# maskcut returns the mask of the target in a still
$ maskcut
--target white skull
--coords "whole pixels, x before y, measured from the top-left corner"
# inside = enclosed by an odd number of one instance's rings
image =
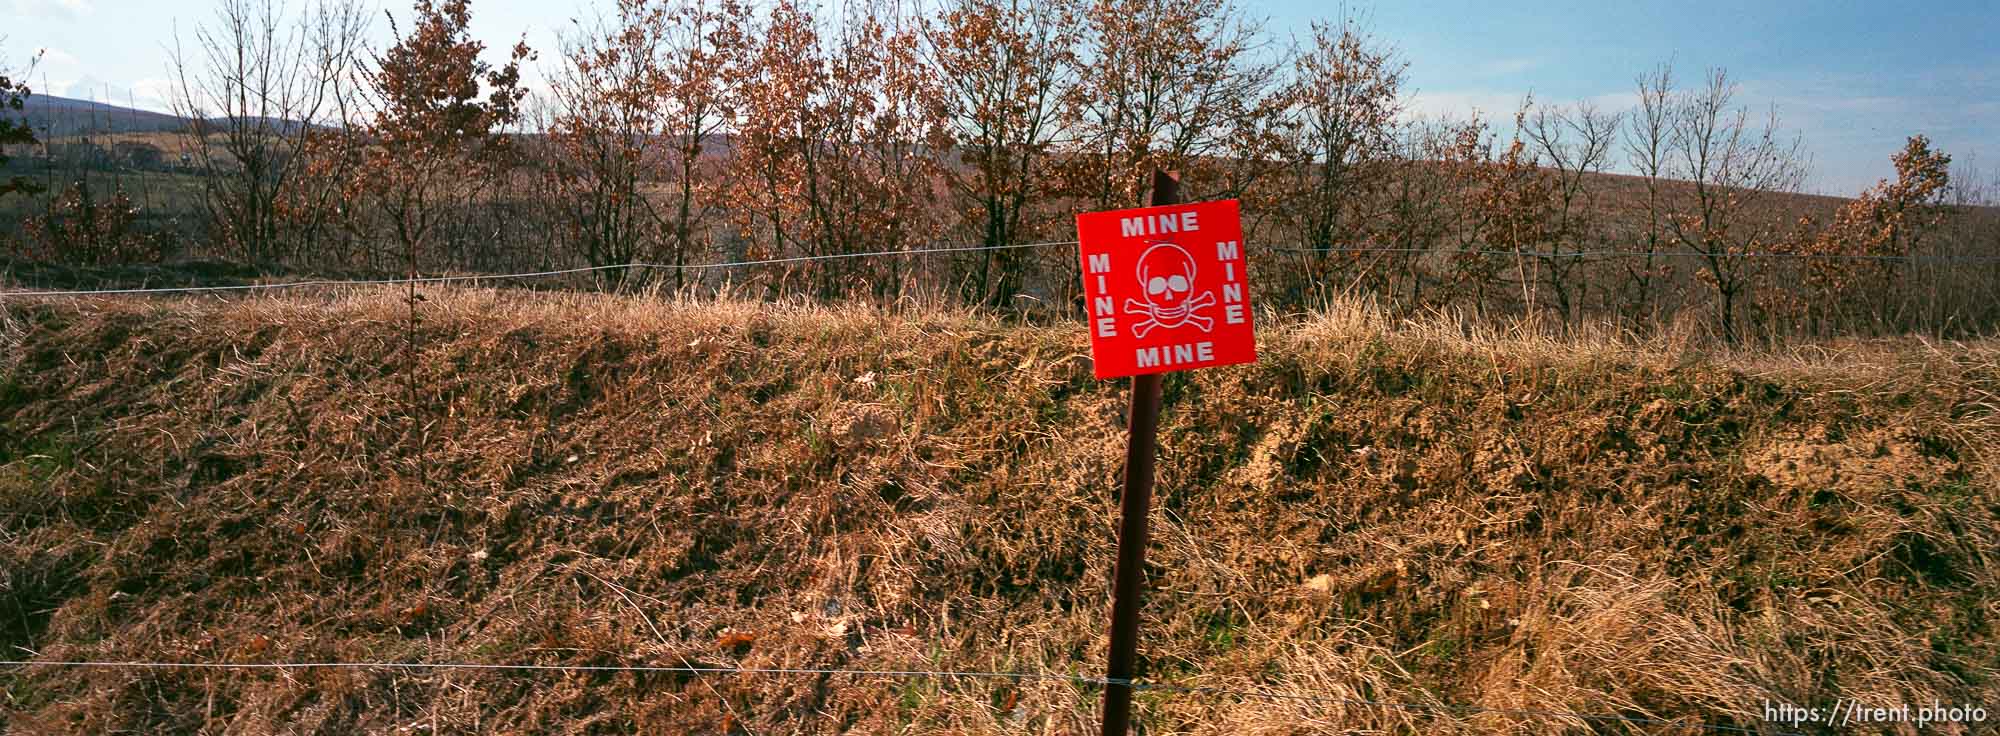
[[[1126,313],[1144,317],[1132,327],[1134,336],[1143,338],[1155,328],[1175,328],[1189,324],[1205,333],[1213,327],[1213,319],[1203,315],[1199,311],[1215,302],[1213,293],[1195,289],[1196,264],[1192,256],[1177,244],[1163,241],[1150,246],[1139,258],[1136,276],[1145,294],[1145,302],[1127,298],[1125,305]]]
[[[1196,270],[1195,262],[1191,255],[1175,243],[1157,243],[1143,252],[1138,263],[1138,278],[1146,293],[1146,298],[1163,321],[1175,321],[1185,314],[1187,300],[1191,296]]]

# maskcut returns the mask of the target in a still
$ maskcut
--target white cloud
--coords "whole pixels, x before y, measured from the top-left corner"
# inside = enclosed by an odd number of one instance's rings
[[[177,95],[177,82],[163,78],[147,78],[135,82],[131,88],[131,105],[141,109],[163,112],[173,112],[173,101]]]
[[[80,63],[77,57],[59,48],[45,48],[39,50],[38,68],[56,67],[61,68],[73,68]]]
[[[93,12],[95,7],[87,0],[11,0],[14,14],[21,17],[56,19],[78,19]]]
[[[1921,133],[1930,136],[1933,146],[1955,156],[1975,150],[1991,151],[2000,134],[2000,73],[1982,69],[1943,68],[1908,74],[1846,75],[1823,74],[1805,78],[1743,79],[1732,102],[1748,111],[1751,126],[1761,126],[1774,106],[1778,117],[1778,133],[1786,139],[1798,135],[1812,163],[1807,190],[1847,196],[1895,173],[1889,159],[1909,135]],[[1466,119],[1476,112],[1502,141],[1513,132],[1513,115],[1530,88],[1496,82],[1457,89],[1416,91],[1404,98],[1404,119]],[[1578,97],[1535,96],[1538,102],[1560,105],[1588,102],[1604,113],[1624,113],[1637,107],[1636,90],[1627,87]],[[1681,79],[1682,91],[1697,87],[1701,79]],[[1623,154],[1614,156],[1614,169],[1623,170]],[[1482,69],[1500,69],[1497,62]]]
[[[79,78],[51,78],[49,85],[49,93],[57,96],[103,102],[112,89],[105,81],[87,74]]]
[[[1483,90],[1455,90],[1451,91],[1417,91],[1404,98],[1405,117],[1469,119],[1476,111],[1483,120],[1509,119],[1525,97],[1525,93],[1518,93]]]
[[[1481,119],[1497,126],[1511,126],[1513,116],[1530,94],[1530,90],[1506,91],[1486,89],[1477,90],[1417,91],[1404,98],[1404,118],[1454,119],[1465,120],[1477,113]],[[1565,106],[1587,101],[1604,113],[1619,113],[1636,104],[1636,94],[1628,92],[1614,92],[1594,95],[1578,99],[1562,98],[1536,94],[1535,103]]]
[[[128,85],[108,81],[87,74],[80,77],[50,77],[45,85],[37,84],[36,93],[165,113],[173,113],[173,101],[177,94],[177,83],[167,78],[144,78]]]

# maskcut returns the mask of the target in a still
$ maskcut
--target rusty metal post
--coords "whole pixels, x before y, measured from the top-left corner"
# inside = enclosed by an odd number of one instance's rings
[[[1135,675],[1137,634],[1142,603],[1144,557],[1148,539],[1150,501],[1153,490],[1158,428],[1164,373],[1135,376],[1132,383],[1117,559],[1114,571],[1113,608],[1107,680],[1129,682]],[[1102,736],[1129,736],[1131,728],[1132,687],[1112,682],[1104,690]],[[1177,173],[1154,171],[1148,204],[1154,206],[1181,203]]]

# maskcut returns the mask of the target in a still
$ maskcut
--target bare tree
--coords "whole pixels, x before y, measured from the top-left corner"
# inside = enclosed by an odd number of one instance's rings
[[[1782,238],[1784,224],[1769,205],[1775,194],[1794,191],[1801,185],[1807,168],[1798,139],[1781,140],[1775,108],[1760,126],[1751,123],[1746,109],[1732,105],[1737,85],[1719,68],[1710,72],[1705,86],[1684,96],[1672,114],[1672,162],[1669,170],[1692,186],[1693,198],[1668,218],[1668,229],[1675,241],[1700,259],[1704,278],[1716,292],[1719,325],[1725,340],[1737,343],[1741,338],[1736,309],[1751,283],[1753,265],[1745,255],[1764,251]]]
[[[1638,107],[1625,117],[1623,144],[1627,163],[1644,180],[1644,225],[1633,248],[1643,257],[1621,258],[1620,264],[1631,299],[1630,318],[1640,319],[1650,312],[1656,280],[1669,275],[1671,267],[1661,262],[1657,255],[1664,245],[1666,204],[1662,190],[1662,178],[1667,175],[1672,142],[1673,110],[1676,101],[1671,64],[1662,64],[1636,80]]]
[[[284,6],[275,0],[224,0],[211,24],[196,28],[193,59],[177,44],[171,56],[177,84],[172,104],[176,113],[191,120],[193,161],[203,175],[203,206],[215,234],[226,248],[254,263],[285,257],[279,238],[282,221],[280,198],[305,165],[302,153],[314,125],[321,124],[339,80],[351,72],[366,24],[356,6],[344,0],[323,0],[295,22],[287,21]]]
[[[1459,181],[1449,160],[1462,131],[1459,124],[1444,120],[1414,119],[1398,125],[1387,155],[1391,170],[1380,196],[1382,200],[1370,236],[1386,250],[1380,257],[1389,265],[1386,293],[1412,307],[1423,306],[1432,295],[1425,288],[1440,280],[1431,263],[1432,254],[1446,246],[1453,231],[1454,211],[1452,205]]]
[[[763,39],[746,54],[734,94],[741,106],[740,135],[733,162],[740,172],[738,183],[759,230],[768,225],[774,250],[789,244],[802,256],[843,256],[870,250],[898,251],[935,233],[934,183],[948,140],[941,118],[938,86],[921,61],[919,28],[892,3],[852,4],[830,29],[799,4],[787,0],[774,5],[755,34]],[[779,273],[781,284],[795,274],[806,274],[820,296],[901,289],[899,266],[841,258],[790,267]]]
[[[926,53],[943,86],[943,114],[958,147],[961,166],[944,169],[951,190],[970,212],[966,223],[982,245],[993,247],[1019,242],[1035,225],[1028,212],[1047,194],[1052,148],[1060,134],[1059,106],[1076,82],[1079,4],[1073,0],[1028,3],[1021,0],[952,0],[925,30]],[[962,284],[965,294],[978,302],[1001,307],[1022,287],[1025,263],[1018,249],[979,251]]]
[[[649,260],[657,254],[659,216],[641,188],[642,177],[665,166],[661,94],[668,84],[660,62],[669,19],[667,7],[640,0],[619,0],[615,18],[564,42],[561,67],[550,82],[555,111],[549,123],[543,173],[556,197],[555,208],[567,239],[590,266],[607,266]]]
[[[734,119],[736,101],[730,94],[726,70],[739,65],[749,40],[745,33],[749,9],[738,0],[721,0],[712,7],[707,0],[695,0],[670,13],[662,46],[663,92],[662,127],[673,154],[663,173],[672,188],[672,209],[669,230],[676,289],[681,285],[688,256],[707,249],[708,220],[727,186],[717,180],[727,172],[724,166],[704,166],[706,152]]]
[[[1284,175],[1274,180],[1284,191],[1270,203],[1276,218],[1306,246],[1314,249],[1298,272],[1284,275],[1313,281],[1344,280],[1349,267],[1360,271],[1355,279],[1392,277],[1413,262],[1408,253],[1364,252],[1353,247],[1374,237],[1384,220],[1382,189],[1389,185],[1396,137],[1405,64],[1386,44],[1370,35],[1355,18],[1344,18],[1336,23],[1314,22],[1306,49],[1291,58],[1289,79],[1278,96],[1283,107],[1276,126],[1280,141],[1276,151]]]
[[[553,81],[554,110],[543,172],[557,198],[566,231],[588,263],[602,266],[665,257],[676,266],[672,278],[676,289],[683,285],[682,266],[703,247],[707,229],[703,223],[715,202],[717,166],[705,165],[704,154],[732,118],[726,72],[735,65],[746,39],[743,28],[747,7],[730,0],[711,8],[708,2],[674,5],[643,0],[619,0],[615,18],[567,42],[561,69]],[[645,185],[663,181],[670,187],[664,209]]]
[[[1099,209],[1139,204],[1145,172],[1160,168],[1183,170],[1191,183],[1212,182],[1207,195],[1227,197],[1236,193],[1212,184],[1227,181],[1239,190],[1248,182],[1210,169],[1248,162],[1234,150],[1245,128],[1256,129],[1258,118],[1276,111],[1269,99],[1276,91],[1280,62],[1261,58],[1264,40],[1261,23],[1251,20],[1230,0],[1141,0],[1134,2],[1094,1],[1084,12],[1085,43],[1082,76],[1065,108],[1075,147],[1065,158],[1069,192]]]
[[[1552,242],[1556,217],[1555,193],[1558,182],[1545,169],[1522,135],[1528,126],[1526,116],[1533,103],[1530,98],[1517,113],[1514,134],[1504,149],[1477,162],[1468,192],[1477,222],[1481,250],[1505,252],[1515,274],[1513,283],[1520,291],[1520,309],[1531,314],[1539,303],[1539,260],[1535,258],[1545,243]],[[1460,269],[1474,279],[1475,304],[1486,307],[1489,295],[1498,301],[1506,296],[1505,291],[1488,295],[1486,287],[1503,281],[1495,260],[1484,254],[1461,254]],[[1530,263],[1538,269],[1531,275]]]
[[[787,252],[788,246],[810,247],[803,225],[806,218],[800,195],[804,188],[799,147],[813,135],[810,102],[825,83],[816,21],[806,9],[789,0],[780,0],[745,30],[753,42],[744,51],[743,62],[728,70],[729,93],[739,106],[730,160],[732,192],[738,205],[731,209],[749,244],[746,256],[774,255]],[[772,290],[788,289],[793,270],[780,269],[770,273]]]
[[[896,252],[934,242],[953,221],[949,200],[936,185],[949,168],[953,134],[945,115],[945,85],[925,58],[923,20],[896,0],[878,0],[868,5],[862,27],[872,29],[859,37],[873,40],[869,64],[856,70],[868,80],[860,87],[878,100],[859,133],[861,141],[856,182],[866,198],[880,203],[865,209],[853,224],[865,239],[858,245]],[[877,299],[899,298],[912,288],[920,271],[909,258],[885,259],[867,279]]]
[[[1285,151],[1297,197],[1292,203],[1303,244],[1321,249],[1358,241],[1368,204],[1388,173],[1383,164],[1396,137],[1396,119],[1402,109],[1400,97],[1406,65],[1350,18],[1336,25],[1314,21],[1309,49],[1294,58],[1290,83],[1286,90],[1288,141]]]
[[[822,49],[814,94],[806,96],[798,118],[803,124],[793,146],[802,169],[802,190],[808,237],[804,242],[811,255],[838,255],[873,250],[896,250],[899,244],[888,242],[883,210],[897,201],[889,182],[878,178],[865,165],[869,158],[889,153],[879,147],[891,141],[876,137],[875,125],[882,121],[890,99],[881,93],[880,83],[888,76],[891,59],[887,53],[901,31],[876,3],[847,6],[848,13]],[[839,259],[816,265],[821,297],[830,297],[864,287],[869,264],[855,259]]]
[[[302,168],[278,192],[277,210],[282,221],[291,227],[301,253],[313,262],[349,266],[355,257],[352,221],[360,216],[345,198],[354,167],[358,165],[365,141],[357,132],[365,82],[361,77],[362,61],[368,52],[365,39],[368,21],[360,6],[348,2],[319,4],[306,18],[315,67],[331,71],[321,114],[300,132],[304,139],[296,156],[302,160]]]
[[[1940,262],[1948,267],[1939,269],[1944,283],[1938,286],[1951,308],[1941,318],[1933,317],[1936,332],[1989,332],[2000,322],[2000,301],[1991,297],[2000,291],[2000,171],[1984,171],[1973,163],[1971,156],[1962,156],[1952,163],[1942,205],[1946,213],[1934,241],[1934,253],[1942,259],[1979,259],[1975,261]]]
[[[1520,130],[1554,178],[1553,196],[1554,220],[1534,254],[1559,314],[1567,324],[1575,320],[1582,305],[1577,273],[1585,260],[1574,254],[1586,250],[1599,234],[1595,201],[1598,179],[1605,169],[1620,126],[1620,115],[1602,112],[1588,101],[1565,107],[1538,105],[1522,118]]]

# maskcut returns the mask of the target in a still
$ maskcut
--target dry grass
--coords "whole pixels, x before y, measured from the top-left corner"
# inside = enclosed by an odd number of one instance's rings
[[[413,404],[400,369],[403,306],[391,290],[218,302],[13,302],[12,364],[0,379],[0,561],[16,604],[4,643],[49,659],[394,660],[1096,672],[1101,668],[1123,423],[1123,385],[1091,380],[1082,335],[1067,325],[1027,326],[918,305],[890,310],[476,290],[428,290]],[[1342,305],[1311,316],[1266,317],[1262,363],[1169,380],[1143,656],[1149,677],[1179,685],[1515,710],[1570,710],[1762,727],[1762,701],[2000,704],[1993,633],[2000,520],[2000,346],[1883,341],[1770,352],[1708,352],[1694,339],[1639,339],[1607,329],[1575,335],[1454,315],[1395,322],[1364,306]],[[1092,731],[1096,694],[1068,683],[820,677],[368,672],[241,673],[21,670],[0,675],[8,723],[23,731],[386,732],[407,726],[478,732],[1081,733]],[[1151,691],[1140,695],[1148,733],[1674,733],[1536,714],[1406,709]]]
[[[13,313],[6,302],[0,300],[0,373],[9,373],[18,362],[22,353],[22,343],[26,330],[25,325],[13,317]]]

